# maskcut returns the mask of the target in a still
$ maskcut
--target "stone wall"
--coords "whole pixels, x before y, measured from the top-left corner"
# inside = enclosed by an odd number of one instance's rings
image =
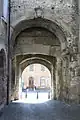
[[[56,47],[57,45],[54,46],[55,41],[54,43],[49,37],[49,44],[48,41],[48,36],[46,36],[46,43],[45,40],[45,36],[41,36],[43,35],[39,31],[37,34],[41,34],[39,37],[33,37],[34,39],[35,40],[30,39],[30,36],[27,36],[27,41],[25,37],[24,36],[24,41],[22,42],[23,37],[16,42],[19,42],[14,44],[19,46],[15,49],[17,54],[23,54],[26,50],[28,55],[30,53],[34,54],[32,52],[37,53],[38,51],[38,55],[40,53],[48,55],[55,56],[55,54],[56,53],[57,54],[56,56],[61,56],[61,69],[60,68],[58,72],[57,70],[57,76],[59,73],[59,76],[55,77],[58,79],[58,77],[63,81],[58,81],[57,83],[56,87],[59,89],[59,93],[57,89],[57,93],[56,91],[58,98],[60,95],[61,99],[67,99],[79,103],[80,98],[80,91],[79,87],[80,83],[79,81],[80,72],[79,74],[80,68],[80,61],[79,48],[78,44],[80,40],[79,39],[78,33],[79,28],[78,23],[78,7],[77,0],[54,0],[11,0],[11,26],[14,32],[15,30],[16,32],[15,27],[18,23],[22,22],[22,24],[20,27],[21,30],[23,30],[23,21],[32,19],[39,18],[45,19],[55,23],[56,24],[56,28],[54,29],[55,25],[53,28],[51,24],[49,24],[49,25],[44,22],[44,26],[48,26],[50,30],[54,31],[54,34],[56,34],[56,30],[59,35],[60,33],[59,38],[62,39],[61,31],[59,31],[58,26],[61,28],[66,38],[66,43],[65,41],[66,47],[64,47],[63,41],[60,41],[62,46],[61,47],[65,48],[65,51],[61,51],[60,52],[60,48]],[[5,31],[0,21],[0,47],[4,48],[5,49],[4,43],[5,37]],[[4,83],[5,80],[2,79],[3,77],[1,79],[1,84]],[[57,40],[54,35],[54,41],[56,40],[57,42]],[[41,20],[39,25],[43,24]],[[32,26],[35,26],[34,22],[33,21]],[[27,28],[28,24],[25,24],[26,27],[24,28]],[[1,95],[1,101],[2,99],[3,95],[2,97]],[[63,71],[61,73],[60,69],[61,70]],[[18,27],[17,30],[18,31],[19,31]],[[3,76],[2,74],[1,72],[1,76]],[[0,16],[2,13],[1,11]],[[40,37],[42,37],[42,39],[41,39]],[[6,85],[4,84],[3,84],[4,86]],[[67,92],[68,93],[68,97],[67,94]],[[80,7],[80,2],[79,5]],[[2,92],[2,87],[1,90]],[[43,39],[43,41],[40,40],[42,40]],[[33,46],[32,44],[33,42]],[[46,45],[47,43],[47,47]],[[27,45],[27,49],[26,47]],[[68,61],[68,65],[67,63]],[[62,77],[63,75],[63,79]],[[61,88],[61,92],[60,90]]]
[[[44,18],[50,20],[54,22],[58,25],[63,29],[65,36],[66,34],[67,43],[67,47],[70,48],[74,45],[72,44],[76,45],[78,40],[78,33],[77,16],[77,11],[78,7],[77,5],[77,1],[71,0],[53,0],[55,1],[51,0],[46,0],[48,1],[44,0],[43,1],[41,0],[30,0],[32,1],[28,0],[21,0],[15,1],[17,0],[11,0],[11,23],[14,29],[15,26],[13,26],[19,23],[17,22],[20,22],[24,20],[27,20],[37,18],[39,17]]]
[[[7,96],[7,84],[6,71],[6,58],[3,48],[0,52],[0,105],[5,105],[6,104]]]
[[[6,57],[6,53],[5,40],[6,37],[5,30],[3,23],[3,22],[0,17],[0,110],[3,108],[6,103],[7,97],[7,68]],[[0,8],[1,10],[1,6]]]
[[[48,1],[44,0],[43,1],[41,0],[36,0],[38,1],[34,0],[36,1],[32,0],[31,1],[29,0],[21,0],[15,1],[17,0],[11,0],[11,22],[13,25],[14,21],[18,21],[17,22],[21,20],[24,20],[25,17],[27,21],[27,19],[32,19],[37,17],[41,17],[44,18],[49,19],[56,22],[58,24],[66,30],[64,31],[71,32],[69,33],[73,34],[73,35],[68,37],[74,37],[74,35],[75,33],[76,35],[76,30],[77,30],[75,21],[76,13],[77,13],[76,4],[74,1],[75,0],[53,0],[55,1],[51,0],[46,0]]]
[[[47,30],[46,29],[38,28],[32,28],[27,30],[26,30],[21,33],[17,38],[15,41],[17,42],[15,42],[14,55],[17,54],[15,55],[22,54],[35,54],[35,53],[39,54],[43,53],[41,54],[52,55],[57,54],[58,51],[60,54],[60,43],[56,36]]]

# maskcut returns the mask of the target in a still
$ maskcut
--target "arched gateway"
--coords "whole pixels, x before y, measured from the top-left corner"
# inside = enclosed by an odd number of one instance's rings
[[[13,66],[12,66],[14,73],[14,77],[12,74],[12,80],[15,82],[12,82],[12,97],[14,98],[18,98],[19,84],[19,79],[24,68],[28,65],[34,63],[40,63],[44,65],[50,70],[52,83],[52,98],[55,99],[59,99],[63,100],[65,99],[69,99],[69,93],[68,89],[69,85],[69,79],[67,75],[69,71],[68,70],[69,66],[68,63],[69,58],[65,55],[66,53],[67,47],[66,34],[63,29],[53,22],[45,19],[39,18],[31,20],[24,20],[20,22],[15,26],[11,36],[12,44],[12,50]],[[54,96],[53,94],[54,92]],[[67,94],[67,98],[66,96]]]

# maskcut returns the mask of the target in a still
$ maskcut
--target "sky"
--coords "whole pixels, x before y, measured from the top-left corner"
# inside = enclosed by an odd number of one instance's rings
[[[4,0],[3,7],[3,15],[6,19],[7,18],[7,14],[8,4],[8,0]]]

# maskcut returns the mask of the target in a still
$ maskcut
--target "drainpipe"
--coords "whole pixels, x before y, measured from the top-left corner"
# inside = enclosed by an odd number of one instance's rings
[[[11,61],[10,57],[11,59],[10,52],[10,8],[11,0],[8,0],[8,12],[7,17],[8,15],[7,20],[7,105],[8,105],[10,100],[9,97],[9,92],[10,88],[9,90],[10,86],[9,83],[10,85],[10,63],[11,63],[10,59]]]

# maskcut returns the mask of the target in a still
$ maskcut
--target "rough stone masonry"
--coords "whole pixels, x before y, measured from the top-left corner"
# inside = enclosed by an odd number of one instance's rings
[[[21,74],[21,73],[26,66],[24,62],[23,62],[25,59],[28,66],[30,63],[30,59],[31,57],[34,64],[37,60],[37,62],[45,64],[47,67],[50,66],[49,68],[51,73],[52,79],[52,98],[57,99],[68,102],[80,103],[80,39],[79,37],[80,33],[79,29],[80,25],[79,21],[80,17],[80,5],[79,0],[48,0],[11,0],[11,53],[12,62],[11,67],[11,72],[10,77],[11,75],[10,88],[10,101],[13,97],[13,99],[18,98],[19,86],[19,78]],[[6,98],[7,94],[6,90],[7,88],[6,84],[7,72],[7,43],[6,39],[7,35],[7,20],[3,21],[2,17],[2,15],[5,20],[3,12],[3,8],[4,7],[0,7],[0,47],[1,50],[0,55],[3,60],[1,60],[0,71],[0,102],[1,105],[6,103]],[[0,6],[4,3],[0,0]],[[50,63],[49,65],[46,63]],[[54,97],[53,95],[54,92]]]

